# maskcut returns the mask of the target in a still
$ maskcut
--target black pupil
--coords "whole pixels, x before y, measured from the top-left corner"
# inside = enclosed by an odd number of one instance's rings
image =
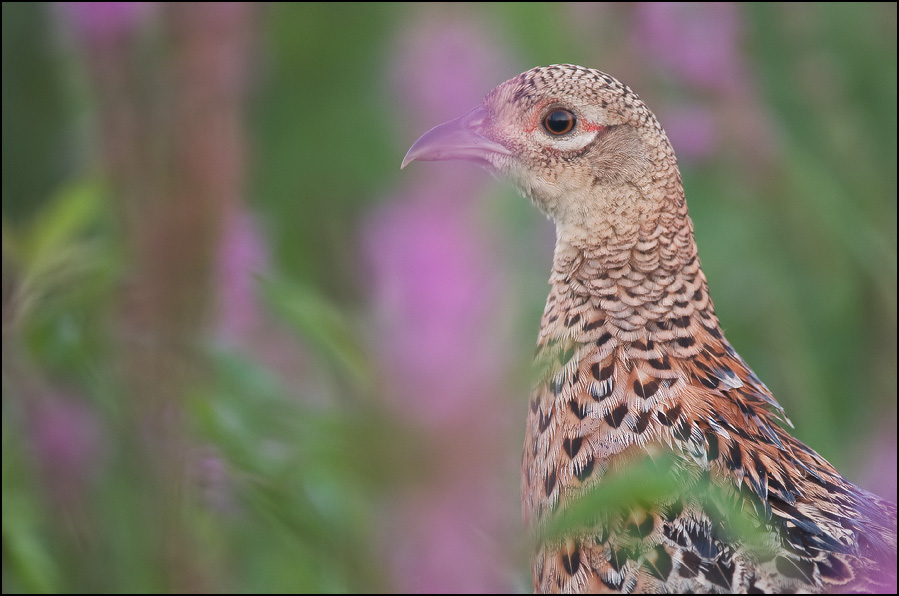
[[[575,122],[575,118],[573,114],[566,110],[556,110],[545,116],[544,124],[548,131],[554,134],[560,135],[568,132],[574,128]]]

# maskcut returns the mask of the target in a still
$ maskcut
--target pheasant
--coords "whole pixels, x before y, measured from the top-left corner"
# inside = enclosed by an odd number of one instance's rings
[[[402,167],[415,160],[469,160],[508,180],[555,222],[557,233],[549,293],[540,328],[536,358],[541,373],[529,403],[521,479],[523,515],[535,538],[532,570],[534,590],[544,592],[692,592],[715,593],[808,592],[896,592],[896,507],[847,481],[820,455],[790,435],[780,424],[789,422],[769,390],[729,344],[721,331],[700,263],[674,151],[656,117],[633,91],[606,73],[572,64],[534,68],[494,88],[477,108],[424,134],[409,150]]]

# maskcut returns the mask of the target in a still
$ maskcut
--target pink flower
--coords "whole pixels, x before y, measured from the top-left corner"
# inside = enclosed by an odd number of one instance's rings
[[[662,70],[670,70],[674,78],[684,79],[695,85],[716,91],[730,91],[741,87],[744,69],[740,56],[740,40],[742,33],[742,25],[738,6],[732,3],[685,3],[650,2],[638,4],[636,12],[637,20],[633,39],[643,51],[649,55],[649,59],[659,64]]]
[[[413,120],[409,124],[417,126],[432,126],[442,121],[458,115],[476,105],[496,83],[511,73],[501,52],[490,42],[491,32],[469,19],[449,16],[441,13],[418,21],[401,36],[396,48],[390,80],[395,99],[403,108],[403,116],[412,114]]]
[[[88,42],[98,42],[111,41],[130,34],[145,21],[155,7],[155,3],[151,2],[61,2],[56,4],[66,21],[70,25],[81,40]]]
[[[667,134],[679,158],[685,161],[697,161],[712,157],[719,143],[718,129],[713,112],[701,107],[686,107],[678,109],[670,109],[660,116]]]
[[[232,343],[246,338],[259,327],[262,316],[256,293],[256,275],[265,272],[268,267],[267,249],[254,221],[248,212],[235,211],[226,219],[220,246],[217,264],[217,296],[219,304],[218,333],[222,340]]]
[[[362,248],[370,280],[370,292],[376,325],[374,352],[385,401],[403,417],[420,426],[431,440],[438,485],[429,484],[420,492],[395,495],[402,508],[390,512],[386,539],[397,591],[466,592],[509,590],[504,574],[506,551],[483,538],[510,524],[519,527],[518,498],[501,501],[509,506],[486,507],[496,502],[502,458],[488,455],[505,453],[503,410],[506,356],[509,352],[508,286],[490,234],[479,225],[480,201],[485,199],[486,173],[465,164],[417,164],[403,173],[404,190],[379,206],[363,223]],[[471,22],[447,17],[442,7],[434,9],[434,18],[415,23],[400,41],[393,69],[402,122],[410,131],[406,139],[477,105],[494,84],[510,73],[500,71],[501,53],[487,41],[492,37]]]
[[[101,459],[101,429],[95,414],[84,401],[72,396],[52,394],[40,400],[32,412],[31,422],[32,442],[39,467],[42,472],[51,498],[60,503],[70,503],[81,499],[90,479],[97,471]]]
[[[418,168],[404,177],[415,182],[395,199],[376,210],[364,227],[362,248],[371,274],[372,295],[380,325],[377,353],[388,382],[388,392],[404,412],[436,426],[454,424],[495,398],[501,350],[495,339],[499,336],[502,267],[494,260],[488,236],[477,225],[477,202],[484,193],[485,173],[464,164],[440,164],[441,168]],[[501,54],[486,41],[489,37],[470,21],[448,19],[442,13],[436,18],[417,23],[400,41],[393,69],[403,116],[421,124],[419,131],[465,111],[477,104],[501,76],[496,70]]]
[[[458,176],[452,183],[438,184],[430,192],[420,189],[385,207],[371,217],[364,238],[364,250],[371,270],[373,295],[380,324],[378,358],[387,374],[388,394],[405,413],[430,424],[439,426],[456,423],[497,398],[493,393],[500,381],[501,347],[495,339],[500,332],[497,310],[502,299],[498,281],[502,276],[492,259],[489,243],[477,233],[469,204],[472,196],[462,199],[438,190],[462,186],[475,192],[474,183],[463,184]]]

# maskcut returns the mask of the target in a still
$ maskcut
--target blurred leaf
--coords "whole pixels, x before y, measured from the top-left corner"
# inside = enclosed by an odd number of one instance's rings
[[[113,288],[122,254],[110,229],[104,187],[96,180],[87,179],[72,182],[62,188],[36,212],[31,220],[14,226],[7,221],[3,222],[4,275],[10,281],[6,307],[13,328],[36,360],[65,377],[106,376],[109,371],[100,359],[111,339],[107,333],[110,322],[108,306],[114,297]]]
[[[102,264],[108,263],[110,254],[102,252],[103,248],[88,232],[95,229],[102,220],[104,204],[102,186],[94,180],[74,181],[60,190],[34,215],[30,222],[13,227],[4,219],[2,226],[3,230],[2,243],[4,259],[11,264],[16,272],[19,297],[24,307],[19,313],[26,312],[28,307],[58,287],[70,283],[94,270]]]
[[[212,353],[215,383],[209,390],[199,392],[189,403],[198,436],[204,437],[227,469],[227,481],[216,489],[233,499],[236,512],[215,523],[220,531],[233,532],[225,542],[241,553],[239,561],[256,569],[245,568],[237,581],[260,581],[257,587],[270,590],[307,591],[359,591],[381,583],[380,556],[372,557],[373,496],[421,477],[428,458],[420,439],[370,406],[361,405],[349,409],[310,406],[258,364],[235,352],[219,351]],[[266,572],[261,577],[255,565],[264,565]],[[242,545],[247,540],[256,545],[249,550]],[[254,588],[252,582],[239,589]]]
[[[668,455],[655,461],[648,458],[629,467],[626,473],[610,474],[604,477],[600,484],[576,500],[560,514],[553,518],[546,531],[546,537],[551,540],[558,539],[573,529],[593,526],[598,518],[611,520],[615,516],[629,511],[637,502],[661,502],[675,497],[682,483],[672,471],[673,458]]]
[[[62,573],[41,527],[43,515],[40,504],[35,498],[35,486],[30,478],[28,465],[30,461],[26,454],[14,421],[19,422],[20,412],[11,411],[13,407],[4,379],[2,429],[2,523],[4,592],[21,591],[47,593],[61,590]]]
[[[682,506],[695,505],[709,516],[714,534],[743,545],[756,552],[768,548],[771,540],[756,514],[762,514],[758,498],[753,494],[743,494],[717,485],[709,480],[708,472],[692,468],[693,464],[678,460],[672,454],[630,462],[626,469],[608,473],[597,486],[575,500],[560,513],[551,518],[541,537],[548,541],[558,540],[573,530],[577,532],[601,524],[607,527],[628,519],[634,510],[650,506],[647,504],[680,502]]]
[[[4,556],[4,576],[7,572],[6,565],[10,566],[10,572],[20,583],[19,590],[38,593],[59,592],[61,575],[55,559],[35,526],[40,512],[35,511],[29,495],[25,494],[14,496],[4,490],[3,499],[3,534]],[[8,588],[4,586],[6,592]]]
[[[102,187],[97,180],[84,180],[73,182],[59,190],[28,226],[21,249],[23,259],[30,275],[37,277],[83,259],[79,259],[79,244],[86,232],[97,225],[104,205]]]
[[[350,380],[354,388],[360,391],[360,398],[371,387],[373,376],[371,365],[359,339],[359,333],[353,330],[354,324],[348,320],[347,316],[310,286],[281,277],[262,279],[263,294],[271,306],[308,340],[323,358],[333,366],[337,375]]]

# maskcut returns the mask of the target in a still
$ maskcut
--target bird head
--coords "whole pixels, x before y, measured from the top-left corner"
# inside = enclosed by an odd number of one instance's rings
[[[558,224],[560,232],[565,229],[575,235],[591,235],[604,228],[632,228],[657,209],[664,196],[682,193],[673,151],[658,121],[633,91],[612,77],[597,70],[571,65],[556,65],[532,69],[494,88],[480,105],[460,117],[433,128],[412,145],[403,162],[403,167],[415,160],[467,160],[479,164],[498,176],[507,178]]]

